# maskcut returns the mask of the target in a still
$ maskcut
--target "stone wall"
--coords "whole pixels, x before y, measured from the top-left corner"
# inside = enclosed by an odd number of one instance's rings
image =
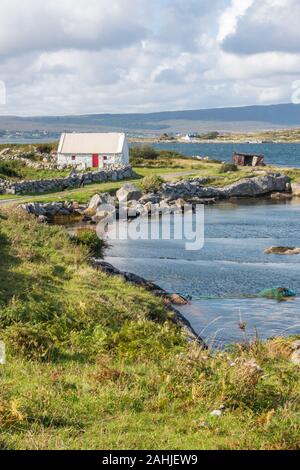
[[[61,191],[66,189],[77,188],[83,183],[86,185],[88,184],[122,180],[137,177],[131,166],[119,166],[117,167],[112,167],[109,169],[97,172],[78,173],[68,177],[55,179],[43,180],[22,181],[18,182],[0,181],[0,194],[17,194],[19,195],[26,194],[45,193],[53,191]]]

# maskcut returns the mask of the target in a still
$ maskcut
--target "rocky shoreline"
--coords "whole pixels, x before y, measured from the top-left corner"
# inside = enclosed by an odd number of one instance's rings
[[[25,211],[39,217],[41,222],[53,221],[54,218],[59,216],[80,218],[84,221],[95,225],[110,216],[115,215],[119,218],[120,208],[126,204],[128,218],[132,218],[168,212],[170,213],[181,212],[187,203],[194,209],[198,204],[213,204],[217,201],[241,198],[254,198],[269,196],[274,199],[286,199],[293,196],[290,180],[287,176],[277,173],[268,173],[261,176],[246,178],[225,187],[217,187],[207,186],[207,178],[199,178],[172,183],[164,183],[159,192],[143,194],[141,190],[132,184],[127,182],[114,196],[107,193],[95,194],[89,203],[85,205],[74,202],[36,203],[29,203],[22,206]]]
[[[163,289],[157,285],[143,278],[132,273],[120,271],[111,264],[101,260],[93,258],[89,261],[94,268],[111,276],[117,276],[122,278],[127,282],[131,283],[138,287],[144,288],[162,299],[169,311],[173,313],[172,319],[174,323],[184,330],[187,334],[188,341],[192,342],[196,342],[204,349],[208,349],[208,348],[204,341],[199,336],[193,328],[189,321],[181,314],[179,310],[174,307],[174,305],[185,305],[189,302],[179,294],[173,293],[172,294],[168,293]]]

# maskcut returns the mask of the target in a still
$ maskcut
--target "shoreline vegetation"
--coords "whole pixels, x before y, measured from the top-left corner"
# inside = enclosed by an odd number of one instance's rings
[[[283,128],[283,129],[246,132],[230,132],[214,131],[202,133],[193,132],[191,135],[190,140],[185,139],[186,133],[181,135],[177,135],[173,133],[167,133],[151,135],[151,134],[131,136],[128,139],[130,143],[145,145],[161,143],[176,143],[187,144],[194,143],[199,144],[203,143],[207,144],[224,143],[234,143],[232,144],[247,143],[300,143],[300,128]],[[42,148],[49,145],[52,149],[56,149],[58,145],[58,141],[46,142],[38,141],[34,144],[30,143],[0,143],[0,152],[9,147],[19,148],[21,151],[33,145]]]
[[[195,342],[188,342],[185,331],[173,322],[172,315],[162,300],[143,288],[134,286],[117,276],[110,276],[91,267],[87,261],[96,247],[84,237],[74,242],[63,228],[41,224],[32,216],[27,215],[19,208],[0,209],[0,273],[1,339],[6,345],[6,364],[0,367],[0,395],[1,449],[137,449],[187,449],[300,449],[299,368],[291,359],[295,353],[296,338],[276,338],[265,342],[255,341],[213,353],[202,348]]]
[[[133,137],[128,140],[132,143],[148,144],[155,143],[200,143],[270,143],[300,143],[300,131],[299,127],[294,129],[284,129],[260,131],[248,132],[207,132],[202,134],[192,133],[190,140],[186,140],[182,137],[166,133],[159,136],[151,137],[143,136],[145,137]]]

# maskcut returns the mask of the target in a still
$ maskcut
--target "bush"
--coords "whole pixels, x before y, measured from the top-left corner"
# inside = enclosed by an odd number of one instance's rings
[[[36,149],[39,153],[44,154],[50,154],[52,151],[52,146],[53,145],[45,143],[47,144],[42,144],[38,145]]]
[[[2,161],[4,162],[0,162],[0,179],[1,177],[4,179],[8,177],[18,177],[19,175],[18,171],[17,171],[15,162],[7,161],[8,162]]]
[[[238,166],[233,163],[223,163],[219,170],[219,173],[225,173],[238,171]]]
[[[29,359],[46,361],[51,359],[53,360],[57,355],[58,351],[55,344],[56,340],[55,336],[44,325],[40,324],[35,325],[30,323],[24,324],[15,324],[6,329],[3,338],[8,345],[12,353],[19,354]]]
[[[150,176],[146,176],[142,181],[141,185],[143,190],[148,193],[148,192],[152,192],[156,193],[157,192],[161,189],[163,182],[164,182],[162,178],[156,175],[152,175]]]
[[[206,140],[213,140],[218,138],[220,134],[218,132],[215,131],[209,132],[205,134],[200,135],[201,139]]]
[[[84,229],[79,231],[76,235],[72,237],[72,240],[75,244],[87,247],[91,256],[103,257],[104,251],[107,247],[107,243],[104,240],[100,239],[95,231],[88,229]]]
[[[130,148],[130,158],[133,159],[140,158],[148,160],[156,160],[159,156],[159,152],[154,148],[150,146],[143,146],[141,147],[138,146]]]

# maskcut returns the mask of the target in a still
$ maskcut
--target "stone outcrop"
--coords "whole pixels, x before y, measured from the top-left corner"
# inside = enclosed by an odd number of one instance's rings
[[[130,183],[126,183],[116,194],[119,202],[124,202],[129,201],[138,200],[142,197],[142,193],[137,187]]]
[[[276,173],[272,173],[252,178],[245,178],[235,183],[222,188],[206,186],[203,186],[202,180],[197,179],[184,181],[176,183],[167,183],[163,185],[162,193],[162,197],[170,201],[175,201],[179,199],[183,199],[187,201],[198,199],[228,199],[232,197],[256,197],[268,195],[274,192],[280,193],[289,192],[291,191],[290,180],[287,176]]]
[[[298,247],[270,247],[263,252],[266,254],[287,255],[296,255],[300,254],[300,248]]]
[[[291,185],[292,191],[293,196],[300,197],[300,184],[296,183],[294,183]]]
[[[131,166],[118,166],[106,170],[94,172],[78,173],[68,177],[45,180],[38,180],[14,182],[7,181],[7,180],[0,182],[0,194],[19,194],[17,195],[27,194],[44,193],[54,191],[60,191],[79,187],[82,184],[88,184],[105,182],[110,181],[117,181],[137,177]]]
[[[80,216],[82,212],[83,207],[75,203],[61,202],[54,202],[50,203],[44,203],[46,204],[38,203],[32,203],[24,204],[21,206],[27,213],[32,214],[38,217],[42,217],[39,219],[42,221],[50,220],[57,216],[74,216],[76,215]]]

